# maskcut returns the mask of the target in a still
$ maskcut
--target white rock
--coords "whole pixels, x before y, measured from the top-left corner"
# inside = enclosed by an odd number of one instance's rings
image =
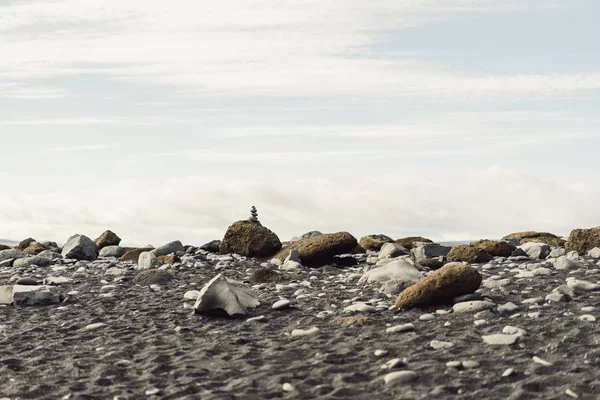
[[[537,259],[544,259],[550,252],[550,246],[543,243],[527,242],[517,247],[524,251],[530,258]]]
[[[509,302],[505,304],[498,307],[497,310],[498,312],[502,314],[507,313],[511,313],[519,309],[519,307],[513,303],[511,302]]]
[[[416,372],[408,370],[398,371],[389,373],[384,376],[384,380],[385,384],[409,383],[417,379],[418,376]]]
[[[184,295],[184,299],[195,300],[197,300],[200,294],[200,291],[196,290],[188,290]]]
[[[398,325],[394,326],[386,329],[386,333],[397,333],[401,332],[414,331],[415,328],[413,324],[407,323],[408,324]]]
[[[585,314],[580,316],[579,315],[578,319],[584,321],[592,322],[596,321],[596,317],[590,314]]]
[[[107,326],[107,324],[106,323],[98,322],[100,323],[95,323],[87,325],[84,329],[87,330],[94,330]]]
[[[309,336],[317,333],[321,330],[317,327],[311,327],[313,328],[305,329],[296,329],[292,330],[291,335],[293,337]]]
[[[272,309],[277,310],[281,310],[285,309],[289,307],[291,303],[290,300],[286,299],[282,299],[276,302],[272,305]]]
[[[142,253],[141,253],[138,259],[138,268],[143,269],[158,268],[161,264],[161,263],[153,252],[144,252]]]
[[[248,308],[253,308],[261,304],[249,286],[243,283],[225,278],[222,274],[218,274],[202,288],[194,306],[195,312],[200,313],[210,311],[217,309],[222,309],[231,316],[236,315],[246,315]]]
[[[377,357],[381,357],[387,355],[388,352],[386,350],[378,349],[376,351],[375,349],[374,355]]]
[[[572,398],[577,399],[579,398],[579,395],[569,389],[566,389],[565,394]]]
[[[594,258],[600,258],[600,248],[598,247],[594,247],[594,248],[588,251],[587,256]]]
[[[600,285],[599,284],[595,284],[587,281],[575,279],[568,279],[567,282],[567,286],[572,289],[578,291],[593,291],[598,290],[600,289]]]
[[[358,283],[370,283],[381,282],[389,280],[393,280],[412,284],[418,282],[424,278],[423,274],[414,266],[414,262],[409,258],[400,258],[389,263],[384,266],[375,268],[368,271],[362,276]]]
[[[404,255],[408,255],[409,251],[398,243],[385,243],[381,248],[377,257],[381,260],[387,258],[392,258]]]
[[[376,312],[376,308],[365,303],[360,302],[362,303],[357,303],[350,306],[344,308],[344,311],[349,312],[367,312],[372,313]]]
[[[520,328],[512,326],[505,326],[502,332],[505,334],[511,335],[515,335],[519,337],[522,337],[527,335],[526,331]]]
[[[534,362],[545,366],[549,366],[553,365],[553,364],[536,356],[535,355],[532,359]]]
[[[285,392],[294,392],[296,390],[294,386],[289,383],[284,383],[282,386],[282,390]]]
[[[491,335],[482,336],[484,343],[490,345],[511,345],[517,342],[519,338],[517,335],[503,334],[493,334]]]
[[[469,361],[464,361],[462,362],[462,366],[466,369],[471,369],[478,368],[480,365],[480,363],[476,361],[472,360],[467,360]]]
[[[430,343],[430,347],[431,347],[437,350],[440,349],[447,349],[453,347],[454,345],[453,343],[449,342],[440,341],[436,340],[432,340]]]
[[[510,376],[514,373],[514,369],[513,368],[509,368],[507,369],[503,372],[502,377],[506,377]]]
[[[495,306],[490,302],[486,301],[482,301],[476,300],[478,301],[470,301],[457,303],[453,307],[454,312],[457,313],[478,312],[483,310],[487,310],[492,308]]]

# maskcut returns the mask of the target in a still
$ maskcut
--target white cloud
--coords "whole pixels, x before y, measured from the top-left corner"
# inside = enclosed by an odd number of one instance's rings
[[[588,227],[600,218],[596,205],[600,199],[600,187],[574,182],[547,181],[536,176],[500,167],[491,167],[484,170],[468,170],[452,176],[439,169],[423,169],[400,175],[392,174],[369,178],[296,180],[292,179],[258,179],[251,181],[235,181],[201,177],[177,178],[149,185],[133,182],[122,182],[112,186],[83,191],[0,195],[0,219],[6,236],[15,240],[30,236],[40,239],[63,241],[76,231],[94,237],[106,229],[112,229],[122,237],[125,244],[158,244],[177,239],[192,244],[200,244],[222,236],[230,223],[247,217],[249,206],[256,204],[261,221],[285,240],[313,229],[329,232],[347,230],[358,237],[372,233],[385,233],[395,237],[419,234],[438,240],[455,240],[499,237],[512,231],[527,230],[544,230],[567,236],[572,228]]]
[[[120,147],[120,143],[115,143],[111,144],[87,144],[77,145],[65,147],[54,147],[49,149],[49,151],[60,152],[76,152],[87,151],[100,150],[115,149]]]

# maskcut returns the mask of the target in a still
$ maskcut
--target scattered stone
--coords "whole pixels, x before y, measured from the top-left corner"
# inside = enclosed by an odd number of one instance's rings
[[[8,261],[8,260],[21,258],[28,257],[28,255],[22,251],[18,249],[9,249],[5,250],[0,250],[0,262]],[[13,266],[12,265],[14,261],[11,261],[9,266]]]
[[[510,234],[504,237],[503,240],[510,238],[518,238],[522,244],[527,242],[544,243],[549,245],[553,247],[561,247],[565,245],[565,241],[556,235],[547,232],[527,231],[525,232],[519,232]]]
[[[346,317],[342,317],[338,319],[338,322],[343,323],[350,325],[356,325],[361,326],[367,323],[369,319],[367,317],[357,316],[350,316]]]
[[[145,252],[140,254],[138,261],[138,267],[141,269],[147,269],[158,268],[161,264],[160,260],[158,260],[156,256],[151,252]]]
[[[372,313],[376,312],[376,308],[369,305],[368,304],[360,302],[344,308],[344,311],[349,312],[365,312]]]
[[[470,301],[468,302],[464,302],[458,303],[453,306],[453,311],[456,313],[468,313],[472,312],[473,313],[491,309],[494,307],[494,304],[488,301]]]
[[[257,297],[249,287],[242,283],[226,278],[221,273],[212,279],[203,287],[197,300],[194,306],[196,313],[201,313],[210,312],[216,310],[224,310],[229,316],[242,315],[246,315],[249,308],[257,307],[260,303]]]
[[[600,247],[595,247],[588,251],[587,256],[589,257],[596,258],[596,259],[600,258]]]
[[[494,334],[490,335],[482,336],[484,343],[490,345],[510,345],[514,344],[519,340],[519,336],[515,335],[507,334]]]
[[[224,237],[220,245],[220,254],[234,253],[249,257],[263,257],[272,255],[281,249],[282,245],[277,235],[261,225],[259,221],[255,222],[247,221],[237,221],[228,228]]]
[[[433,241],[429,239],[422,237],[418,236],[414,236],[412,237],[407,237],[399,239],[398,238],[395,242],[399,244],[408,250],[410,250],[419,245],[423,243],[433,243]]]
[[[122,256],[127,252],[124,251],[126,250],[121,247],[117,245],[113,245],[109,246],[106,246],[101,249],[99,253],[100,258],[101,257],[113,257],[118,258]]]
[[[472,360],[467,360],[469,361],[463,361],[462,363],[462,367],[466,369],[474,369],[479,367],[480,365],[480,363],[476,361]]]
[[[534,362],[545,366],[552,366],[553,364],[536,356],[535,355],[532,359]]]
[[[59,303],[62,299],[56,287],[49,286],[15,285],[0,286],[0,304],[8,305],[12,304],[16,306],[23,305],[46,305]]]
[[[552,302],[557,302],[555,303],[562,302],[567,302],[568,300],[565,294],[559,293],[550,293],[552,294],[548,294],[545,298],[545,301]]]
[[[291,303],[291,301],[286,299],[282,299],[276,302],[272,305],[272,309],[277,310],[282,310],[290,307]]]
[[[451,246],[445,246],[434,243],[423,243],[411,249],[411,256],[416,262],[420,264],[426,259],[432,258],[445,257],[448,255],[452,248]]]
[[[406,324],[394,326],[386,329],[386,333],[398,333],[403,332],[414,331],[415,329],[414,325],[409,323]]]
[[[84,330],[95,330],[104,327],[109,326],[105,323],[99,322],[97,323],[93,323],[88,325],[84,327]]]
[[[437,350],[442,349],[447,349],[453,347],[454,345],[453,343],[449,342],[434,340],[433,339],[430,343],[430,345],[433,349]]]
[[[261,267],[254,270],[250,276],[249,281],[256,284],[265,283],[274,283],[282,281],[282,275],[273,270],[266,268]]]
[[[200,245],[200,249],[206,251],[210,253],[220,253],[220,250],[221,240],[213,240],[201,246]]]
[[[514,374],[514,370],[513,368],[509,368],[507,369],[503,372],[502,377],[506,377],[510,376]]]
[[[285,392],[295,392],[296,390],[294,386],[289,383],[284,383],[282,386],[282,390]]]
[[[313,328],[305,329],[296,329],[292,330],[291,335],[293,337],[311,336],[319,332],[320,331],[318,327],[311,327]]]
[[[358,281],[359,284],[366,283],[371,283],[389,281],[395,281],[400,282],[400,286],[407,287],[423,279],[424,277],[422,273],[415,267],[413,261],[409,258],[402,258],[393,261],[383,266],[372,269],[366,272]]]
[[[571,232],[567,241],[564,247],[568,252],[573,250],[578,252],[584,254],[596,247],[600,247],[600,227],[595,227],[588,229],[575,229]]]
[[[418,377],[417,373],[413,371],[407,370],[402,371],[398,371],[389,373],[384,376],[384,380],[385,384],[395,384],[408,383],[413,381],[417,379]]]
[[[46,285],[58,286],[64,284],[68,283],[72,281],[72,279],[67,277],[48,277],[43,280],[43,284]]]
[[[584,321],[591,322],[595,322],[596,320],[595,316],[594,316],[590,314],[586,314],[579,316],[578,319]]]
[[[14,282],[17,285],[25,285],[32,286],[39,285],[39,281],[33,278],[28,277],[24,277],[19,279]]]
[[[184,253],[185,251],[183,244],[178,240],[176,240],[159,247],[151,251],[156,257],[165,256],[172,254],[176,255]]]
[[[518,306],[511,302],[509,302],[505,304],[498,307],[497,310],[500,314],[512,313],[518,310],[519,308]]]
[[[471,243],[471,245],[482,250],[493,257],[510,257],[512,253],[516,250],[516,246],[512,244],[505,241],[485,240],[479,240]]]
[[[86,260],[91,261],[96,260],[98,253],[97,246],[91,239],[84,235],[76,234],[68,239],[62,250],[61,255],[66,259]]]
[[[460,361],[450,361],[446,363],[446,366],[450,368],[460,368],[462,366],[462,362]]]
[[[579,395],[569,389],[566,389],[565,394],[572,398],[577,399],[579,398]]]
[[[424,321],[432,321],[436,319],[434,315],[432,314],[424,314],[419,317],[419,320]]]
[[[409,254],[409,251],[400,245],[394,242],[386,243],[382,246],[378,256],[380,260],[388,258],[393,258]]]
[[[28,248],[23,249],[23,252],[30,255],[37,255],[42,252],[47,250],[46,246],[40,243],[35,242],[31,244],[27,247]]]
[[[184,295],[184,299],[195,300],[199,297],[200,293],[200,291],[196,290],[189,290],[191,291],[187,291]]]
[[[450,262],[462,262],[460,261],[471,263],[484,263],[490,261],[492,257],[487,253],[480,248],[475,247],[471,245],[459,245],[453,247],[450,251],[447,256],[447,261]]]
[[[137,263],[141,254],[145,252],[149,252],[153,250],[155,248],[149,247],[145,247],[147,248],[137,248],[128,250],[120,259],[122,261],[131,261]]]
[[[143,286],[149,286],[155,284],[163,286],[169,284],[173,278],[173,275],[170,273],[165,271],[154,269],[144,270],[140,272],[133,278],[132,283]]]
[[[522,250],[526,253],[528,257],[535,259],[545,259],[550,252],[550,247],[548,244],[536,242],[527,242],[518,247],[518,248]]]
[[[23,240],[16,246],[17,249],[22,250],[26,249],[28,247],[33,243],[36,243],[36,240],[32,238],[28,238]]]
[[[94,240],[94,242],[99,250],[109,246],[118,246],[122,240],[115,233],[110,230],[107,230],[101,234],[98,238]]]

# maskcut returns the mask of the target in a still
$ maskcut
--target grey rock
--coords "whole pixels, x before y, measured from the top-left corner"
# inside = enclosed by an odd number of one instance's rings
[[[17,259],[22,258],[29,257],[29,255],[20,250],[16,249],[6,249],[8,250],[4,250],[0,251],[0,262],[12,259]]]
[[[416,268],[413,262],[410,258],[406,257],[395,260],[383,266],[372,269],[366,272],[360,279],[358,283],[368,283],[381,282],[389,280],[393,280],[413,284],[424,278],[423,274]]]
[[[526,253],[528,257],[535,259],[545,259],[549,255],[550,251],[550,245],[543,243],[531,242],[527,242],[517,247],[522,250]]]
[[[479,312],[485,310],[493,308],[494,304],[490,302],[486,301],[470,301],[466,302],[458,303],[453,306],[453,311],[456,313]]]
[[[435,243],[422,243],[422,244],[414,248],[410,251],[412,257],[418,264],[421,260],[429,258],[446,257],[452,248],[451,246],[445,246]]]
[[[503,314],[508,313],[512,313],[518,310],[519,308],[518,306],[511,302],[509,302],[505,304],[498,307],[497,310],[499,313]]]
[[[31,256],[33,257],[20,258],[14,261],[13,266],[15,268],[26,268],[35,265],[39,267],[46,267],[53,264],[53,260],[43,257],[35,256]]]
[[[177,240],[166,244],[155,249],[151,251],[156,257],[165,256],[165,255],[174,254],[178,255],[178,253],[184,253],[185,251],[184,247],[181,242]]]
[[[394,242],[390,242],[392,243],[387,243],[383,244],[379,252],[378,258],[381,259],[398,257],[404,255],[408,255],[409,251],[405,248],[399,244]]]
[[[34,286],[39,285],[40,282],[37,279],[29,277],[22,277],[24,278],[20,278],[15,281],[15,284],[20,285],[25,285]]]
[[[200,246],[201,251],[202,249],[211,253],[220,253],[220,250],[221,240],[214,240],[212,241]]]
[[[322,233],[318,231],[311,231],[306,233],[302,235],[301,235],[300,239],[304,239],[311,238],[313,237],[322,235]]]
[[[299,253],[296,249],[292,249],[286,258],[285,257],[284,263],[289,262],[287,261],[292,261],[297,263],[301,263],[301,259],[300,258]]]
[[[560,247],[556,248],[555,248],[549,253],[548,258],[557,258],[566,254],[566,250],[564,248]]]
[[[595,259],[600,258],[600,249],[599,247],[595,247],[588,251],[587,255],[588,257],[597,258]]]
[[[45,286],[17,285],[9,285],[7,286],[0,286],[0,304],[11,305],[43,305],[59,303],[61,299],[60,293],[56,287]]]
[[[229,316],[242,315],[246,315],[249,308],[257,307],[260,303],[258,299],[249,286],[239,282],[225,278],[221,273],[209,281],[201,290],[194,307],[196,313],[203,313],[218,310],[224,310]]]
[[[113,245],[111,246],[107,246],[101,249],[99,253],[100,258],[101,257],[114,257],[118,258],[124,255],[126,251],[121,247],[117,245]]]
[[[55,251],[51,250],[45,250],[41,252],[36,256],[41,257],[48,258],[52,260],[59,260],[63,258],[61,254]]]
[[[515,335],[507,334],[494,334],[490,335],[482,336],[484,343],[490,345],[510,345],[514,344],[519,340],[519,336]]]
[[[96,260],[98,252],[96,244],[88,237],[84,235],[76,234],[68,239],[67,243],[63,247],[61,254],[65,259],[87,260],[90,261]]]
[[[398,371],[389,373],[384,376],[384,380],[385,384],[404,384],[409,383],[417,379],[418,375],[416,372],[408,370],[404,370],[402,371]]]
[[[379,292],[388,295],[397,295],[407,288],[413,284],[409,281],[395,280],[388,280],[382,282]]]
[[[150,252],[144,252],[140,254],[138,261],[138,267],[141,269],[145,269],[156,268],[160,266],[161,264],[160,260],[158,260],[154,253]]]

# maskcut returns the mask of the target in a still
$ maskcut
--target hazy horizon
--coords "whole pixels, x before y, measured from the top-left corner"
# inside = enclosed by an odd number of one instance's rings
[[[507,233],[526,230],[548,231],[565,236],[573,229],[600,226],[600,185],[597,178],[597,150],[600,145],[600,48],[599,3],[592,0],[452,0],[314,1],[228,0],[223,2],[130,0],[109,3],[101,0],[4,0],[0,5],[0,124],[3,151],[0,160],[0,237],[19,240],[28,236],[62,242],[77,232],[93,237],[110,228],[131,245],[159,244],[177,239],[198,245],[222,237],[229,224],[248,217],[250,207],[256,204],[261,222],[285,240],[314,229],[323,232],[349,231],[358,237],[379,232],[395,237],[419,235],[442,241],[501,237]]]

